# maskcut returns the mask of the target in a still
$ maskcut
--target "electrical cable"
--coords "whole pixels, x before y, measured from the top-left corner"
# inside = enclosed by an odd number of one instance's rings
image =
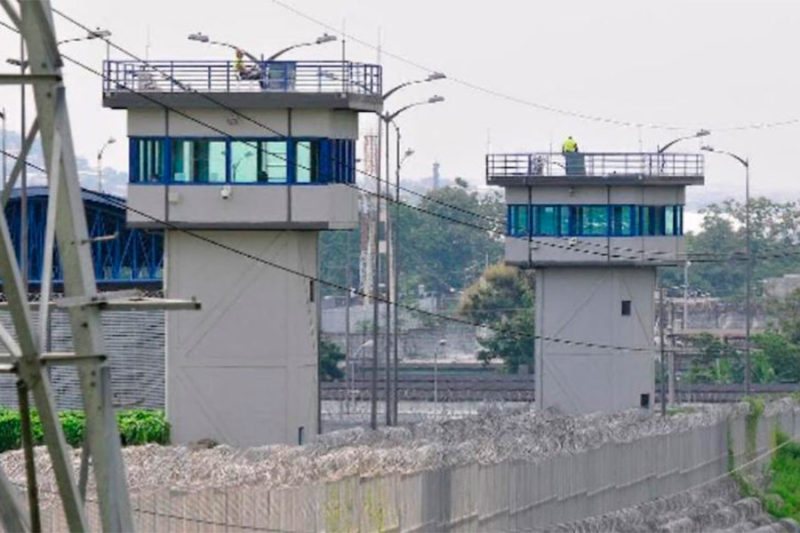
[[[707,126],[692,126],[668,124],[639,122],[619,119],[560,108],[555,106],[532,101],[498,91],[465,79],[448,76],[447,79],[464,87],[515,103],[543,111],[585,120],[617,126],[670,131],[695,131]],[[346,32],[314,17],[281,0],[271,0],[278,6],[345,38],[375,50],[379,50],[381,54],[421,70],[427,73],[440,72],[440,69],[432,69],[413,60],[408,59]],[[800,118],[790,118],[782,120],[709,128],[715,131],[738,131],[756,129],[768,129],[788,126],[800,123]]]
[[[193,231],[160,219],[133,207],[111,195],[106,195],[109,202],[115,204],[120,208],[136,214],[170,230],[180,232],[201,241],[245,258],[293,275],[339,290],[346,292],[350,290],[352,294],[371,299],[411,312],[468,326],[482,328],[521,339],[538,340],[564,345],[623,351],[643,352],[650,353],[653,349],[641,347],[630,347],[584,341],[578,341],[515,331],[511,328],[505,328],[430,311],[411,305],[400,302],[392,301],[388,298],[380,295],[374,295],[347,287],[339,283],[323,279],[257,256],[229,245],[222,243]],[[26,160],[25,165],[40,171],[46,173],[44,168]],[[15,159],[19,159],[16,155],[0,150],[3,153]]]
[[[182,90],[193,93],[281,138],[288,138],[288,136],[205,93],[200,92],[179,81],[173,76],[155,67],[149,62],[117,44],[107,37],[102,38],[110,46],[145,65],[169,81],[178,85]],[[634,261],[659,261],[655,258],[646,258],[639,255],[665,255],[671,252],[659,250],[649,251],[617,246],[605,246],[606,249],[637,254],[633,256],[624,256],[605,252],[594,254],[580,249],[580,253]],[[506,223],[502,220],[478,213],[439,200],[405,187],[400,187],[401,190],[450,209],[489,221],[496,227],[501,227]],[[178,113],[231,139],[236,138],[206,123],[159,102],[155,99],[149,99],[154,103]],[[348,168],[389,187],[393,186],[390,180],[380,178],[348,164]],[[565,246],[550,242],[535,239],[530,242],[563,250],[577,251],[573,244]],[[93,31],[89,27],[59,10],[54,8],[55,13],[80,28],[88,32]],[[462,221],[441,215],[407,204],[407,207],[442,218],[451,222],[469,225]],[[99,76],[104,80],[110,81],[107,76],[71,58],[64,56],[72,62]],[[507,236],[503,231],[470,225],[475,229],[486,231],[502,238]],[[375,192],[358,187],[354,184],[346,184],[373,196],[382,196]],[[383,198],[387,201],[404,205],[399,198],[395,199],[387,195]],[[578,242],[597,247],[604,246],[580,239]],[[122,87],[134,94],[144,95],[122,84]],[[263,152],[258,146],[242,141],[238,141]],[[335,165],[340,163],[335,155],[331,159]],[[286,158],[276,154],[271,154],[276,158],[286,160]],[[311,150],[309,145],[306,149]]]

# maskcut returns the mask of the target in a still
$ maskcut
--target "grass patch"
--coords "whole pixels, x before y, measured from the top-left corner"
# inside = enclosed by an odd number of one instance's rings
[[[776,432],[776,446],[780,446],[771,459],[769,470],[770,481],[764,495],[764,501],[767,511],[776,518],[792,518],[800,521],[800,443],[790,442],[790,438],[783,432]]]

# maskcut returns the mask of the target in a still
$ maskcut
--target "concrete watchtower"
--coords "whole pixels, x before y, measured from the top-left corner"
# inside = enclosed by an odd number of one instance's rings
[[[654,340],[656,267],[684,261],[683,216],[686,186],[704,183],[703,157],[695,154],[599,153],[532,153],[524,154],[488,154],[486,161],[487,184],[505,187],[507,214],[506,263],[536,270],[536,400],[540,407],[556,407],[567,413],[611,412],[634,407],[652,407],[654,396]]]
[[[318,286],[318,233],[324,231],[357,227],[358,192],[355,188],[355,144],[358,137],[358,113],[381,111],[381,67],[338,61],[295,62],[269,61],[247,64],[239,74],[231,61],[106,61],[103,105],[127,110],[130,162],[127,223],[132,227],[165,230],[165,293],[197,295],[204,307],[201,312],[167,316],[167,411],[176,443],[206,438],[241,446],[301,442],[317,432]],[[274,263],[305,277],[264,264]]]

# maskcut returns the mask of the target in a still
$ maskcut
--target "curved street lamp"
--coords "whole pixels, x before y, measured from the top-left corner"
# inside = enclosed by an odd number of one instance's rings
[[[240,51],[251,60],[258,63],[263,60],[239,46],[227,42],[211,40],[209,36],[200,32],[189,34],[188,39],[194,41],[228,47],[229,48]],[[296,48],[315,45],[323,44],[337,40],[336,36],[325,33],[313,41],[295,44],[282,49],[268,57],[265,61],[272,61],[287,52]]]
[[[417,80],[408,81],[400,84],[385,92],[382,97],[384,101],[393,94],[401,89],[411,85],[430,82],[439,80],[446,79],[446,74],[439,72],[431,72],[426,78]]]
[[[679,137],[669,142],[662,147],[657,148],[657,153],[662,154],[668,149],[679,142],[690,139],[704,137],[709,135],[712,133],[706,129],[699,129],[695,134]]]
[[[386,219],[387,265],[389,270],[390,288],[387,292],[386,307],[386,323],[387,331],[386,340],[387,360],[386,383],[387,396],[386,400],[387,414],[387,425],[396,424],[398,417],[398,368],[399,364],[398,345],[398,314],[395,308],[392,328],[395,335],[390,335],[389,323],[391,315],[391,303],[397,299],[398,273],[397,249],[394,245],[397,241],[397,225],[389,215],[390,211],[388,206],[389,190],[389,182],[387,177],[387,215]],[[400,169],[403,160],[413,154],[414,150],[407,150],[405,157],[401,159],[400,152],[400,144],[401,134],[399,126],[394,121],[398,116],[406,111],[415,107],[443,102],[445,98],[439,95],[435,95],[425,100],[409,104],[391,113],[387,111],[379,117],[385,123],[386,137],[386,168],[388,174],[389,164],[389,123],[395,127],[396,137],[395,198],[399,200],[400,186]],[[390,365],[393,370],[394,377],[393,390],[391,387]],[[392,344],[391,351],[393,353],[391,365],[389,364],[390,340]],[[380,191],[376,201],[380,206]],[[407,82],[404,86],[420,82]],[[396,293],[391,295],[391,289]],[[394,92],[397,88],[386,94]],[[377,280],[377,268],[375,278]]]
[[[57,45],[60,45],[72,42],[97,39],[107,39],[112,35],[111,31],[104,29],[98,28],[94,30],[89,30],[85,36],[66,39],[57,42]]]
[[[108,146],[115,143],[116,139],[113,137],[109,137],[98,152],[97,158],[98,180],[98,192],[103,193],[102,172],[102,159],[103,153]]]
[[[752,374],[750,340],[752,324],[752,313],[751,304],[752,300],[753,270],[750,223],[750,163],[748,158],[744,158],[734,153],[722,150],[718,150],[708,145],[703,145],[701,150],[725,155],[733,159],[742,165],[745,169],[745,228],[747,263],[746,290],[746,323],[745,356],[745,392],[749,396],[751,392]]]

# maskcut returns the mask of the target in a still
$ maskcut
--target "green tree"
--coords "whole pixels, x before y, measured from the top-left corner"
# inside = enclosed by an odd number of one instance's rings
[[[710,334],[705,333],[696,336],[690,340],[692,347],[697,353],[692,360],[688,376],[690,383],[721,384],[744,383],[745,359],[742,351]],[[765,351],[751,351],[752,382],[761,384],[774,382],[776,375],[770,360]]]
[[[344,378],[344,373],[339,367],[339,363],[345,360],[346,356],[338,344],[324,339],[320,339],[319,348],[319,378],[323,381],[332,381]]]
[[[509,372],[518,373],[520,365],[528,365],[529,371],[533,369],[534,357],[534,285],[530,274],[513,267],[498,264],[488,267],[479,279],[466,289],[461,298],[458,311],[462,315],[477,323],[488,326],[486,334],[478,339],[481,348],[478,353],[478,359],[487,364],[494,359],[501,359]]]
[[[730,199],[720,203],[711,204],[702,210],[704,216],[700,232],[686,235],[686,250],[689,255],[699,259],[691,266],[689,284],[692,289],[708,293],[721,298],[740,300],[744,299],[746,274],[746,235],[745,231],[746,211],[743,203]],[[755,287],[759,287],[758,281],[766,277],[778,276],[800,270],[800,255],[785,252],[795,250],[800,241],[800,204],[796,202],[777,202],[761,197],[751,200],[751,230],[754,270]],[[682,268],[663,269],[662,278],[668,286],[683,286]]]
[[[459,291],[474,281],[486,265],[499,261],[503,253],[502,241],[496,232],[502,232],[504,228],[497,222],[504,220],[504,205],[498,193],[482,194],[469,189],[465,181],[459,179],[455,185],[428,192],[417,206],[398,206],[396,210],[399,222],[399,266],[401,274],[401,289],[408,293],[415,293],[418,286],[423,284],[427,291],[443,294]]]

